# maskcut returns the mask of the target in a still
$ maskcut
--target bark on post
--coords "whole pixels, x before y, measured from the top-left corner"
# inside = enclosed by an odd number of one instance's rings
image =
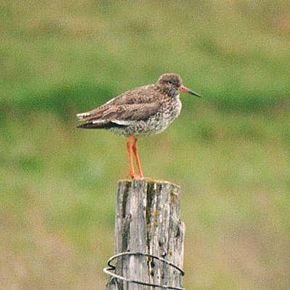
[[[180,206],[179,201],[180,189],[178,186],[168,182],[151,180],[121,180],[118,184],[116,203],[115,242],[115,254],[126,252],[137,252],[146,253],[163,258],[174,264],[179,268],[183,268],[184,240],[184,235],[185,229],[184,224],[180,219]],[[115,271],[116,274],[131,280],[140,281],[159,285],[172,286],[182,288],[182,276],[178,270],[171,266],[156,259],[145,257],[141,255],[129,255],[118,258]],[[150,290],[154,288],[125,281],[111,277],[107,285],[107,290]]]

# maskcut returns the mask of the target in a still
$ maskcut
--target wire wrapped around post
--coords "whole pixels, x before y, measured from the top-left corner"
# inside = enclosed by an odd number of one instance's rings
[[[113,256],[107,261],[108,267],[104,268],[103,271],[107,274],[117,279],[125,281],[131,283],[133,283],[146,286],[157,287],[166,289],[179,290],[185,290],[185,288],[167,285],[163,285],[140,281],[129,279],[125,277],[115,274],[117,273],[111,272],[116,270],[116,266],[112,264],[113,261],[119,258],[124,256],[137,255],[141,256],[148,257],[158,260],[174,268],[180,272],[180,275],[184,276],[184,271],[180,268],[172,263],[163,258],[148,254],[144,253],[136,252],[124,252]]]

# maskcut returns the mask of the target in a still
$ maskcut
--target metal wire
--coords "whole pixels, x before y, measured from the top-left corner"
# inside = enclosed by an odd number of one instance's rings
[[[123,252],[113,256],[109,259],[107,263],[108,267],[104,268],[103,271],[107,274],[117,279],[132,283],[133,283],[146,286],[157,287],[166,289],[179,290],[185,290],[185,288],[173,286],[165,285],[160,285],[147,282],[140,281],[129,279],[125,277],[118,275],[112,271],[116,270],[116,266],[112,264],[113,261],[121,257],[125,256],[136,255],[140,256],[149,257],[160,261],[165,264],[169,265],[169,266],[174,268],[178,271],[179,271],[182,276],[185,274],[183,270],[171,262],[161,257],[145,253],[137,252]]]

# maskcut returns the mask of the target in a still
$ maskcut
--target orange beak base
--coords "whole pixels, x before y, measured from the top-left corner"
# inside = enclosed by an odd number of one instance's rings
[[[201,95],[182,85],[179,87],[179,92],[182,93],[188,93],[195,96],[200,97],[201,97]]]

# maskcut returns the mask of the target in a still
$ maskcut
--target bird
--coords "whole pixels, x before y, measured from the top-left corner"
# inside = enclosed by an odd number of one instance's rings
[[[143,179],[144,177],[137,148],[137,137],[161,133],[179,116],[182,108],[182,104],[180,100],[180,94],[184,92],[201,98],[201,95],[184,86],[181,77],[175,73],[165,73],[160,76],[156,83],[135,88],[127,91],[113,98],[104,104],[88,112],[80,113],[76,115],[79,121],[77,128],[88,129],[103,129],[108,130],[118,135],[127,137],[127,148],[129,163],[129,176],[133,179]],[[138,173],[135,175],[133,155],[134,155]]]

